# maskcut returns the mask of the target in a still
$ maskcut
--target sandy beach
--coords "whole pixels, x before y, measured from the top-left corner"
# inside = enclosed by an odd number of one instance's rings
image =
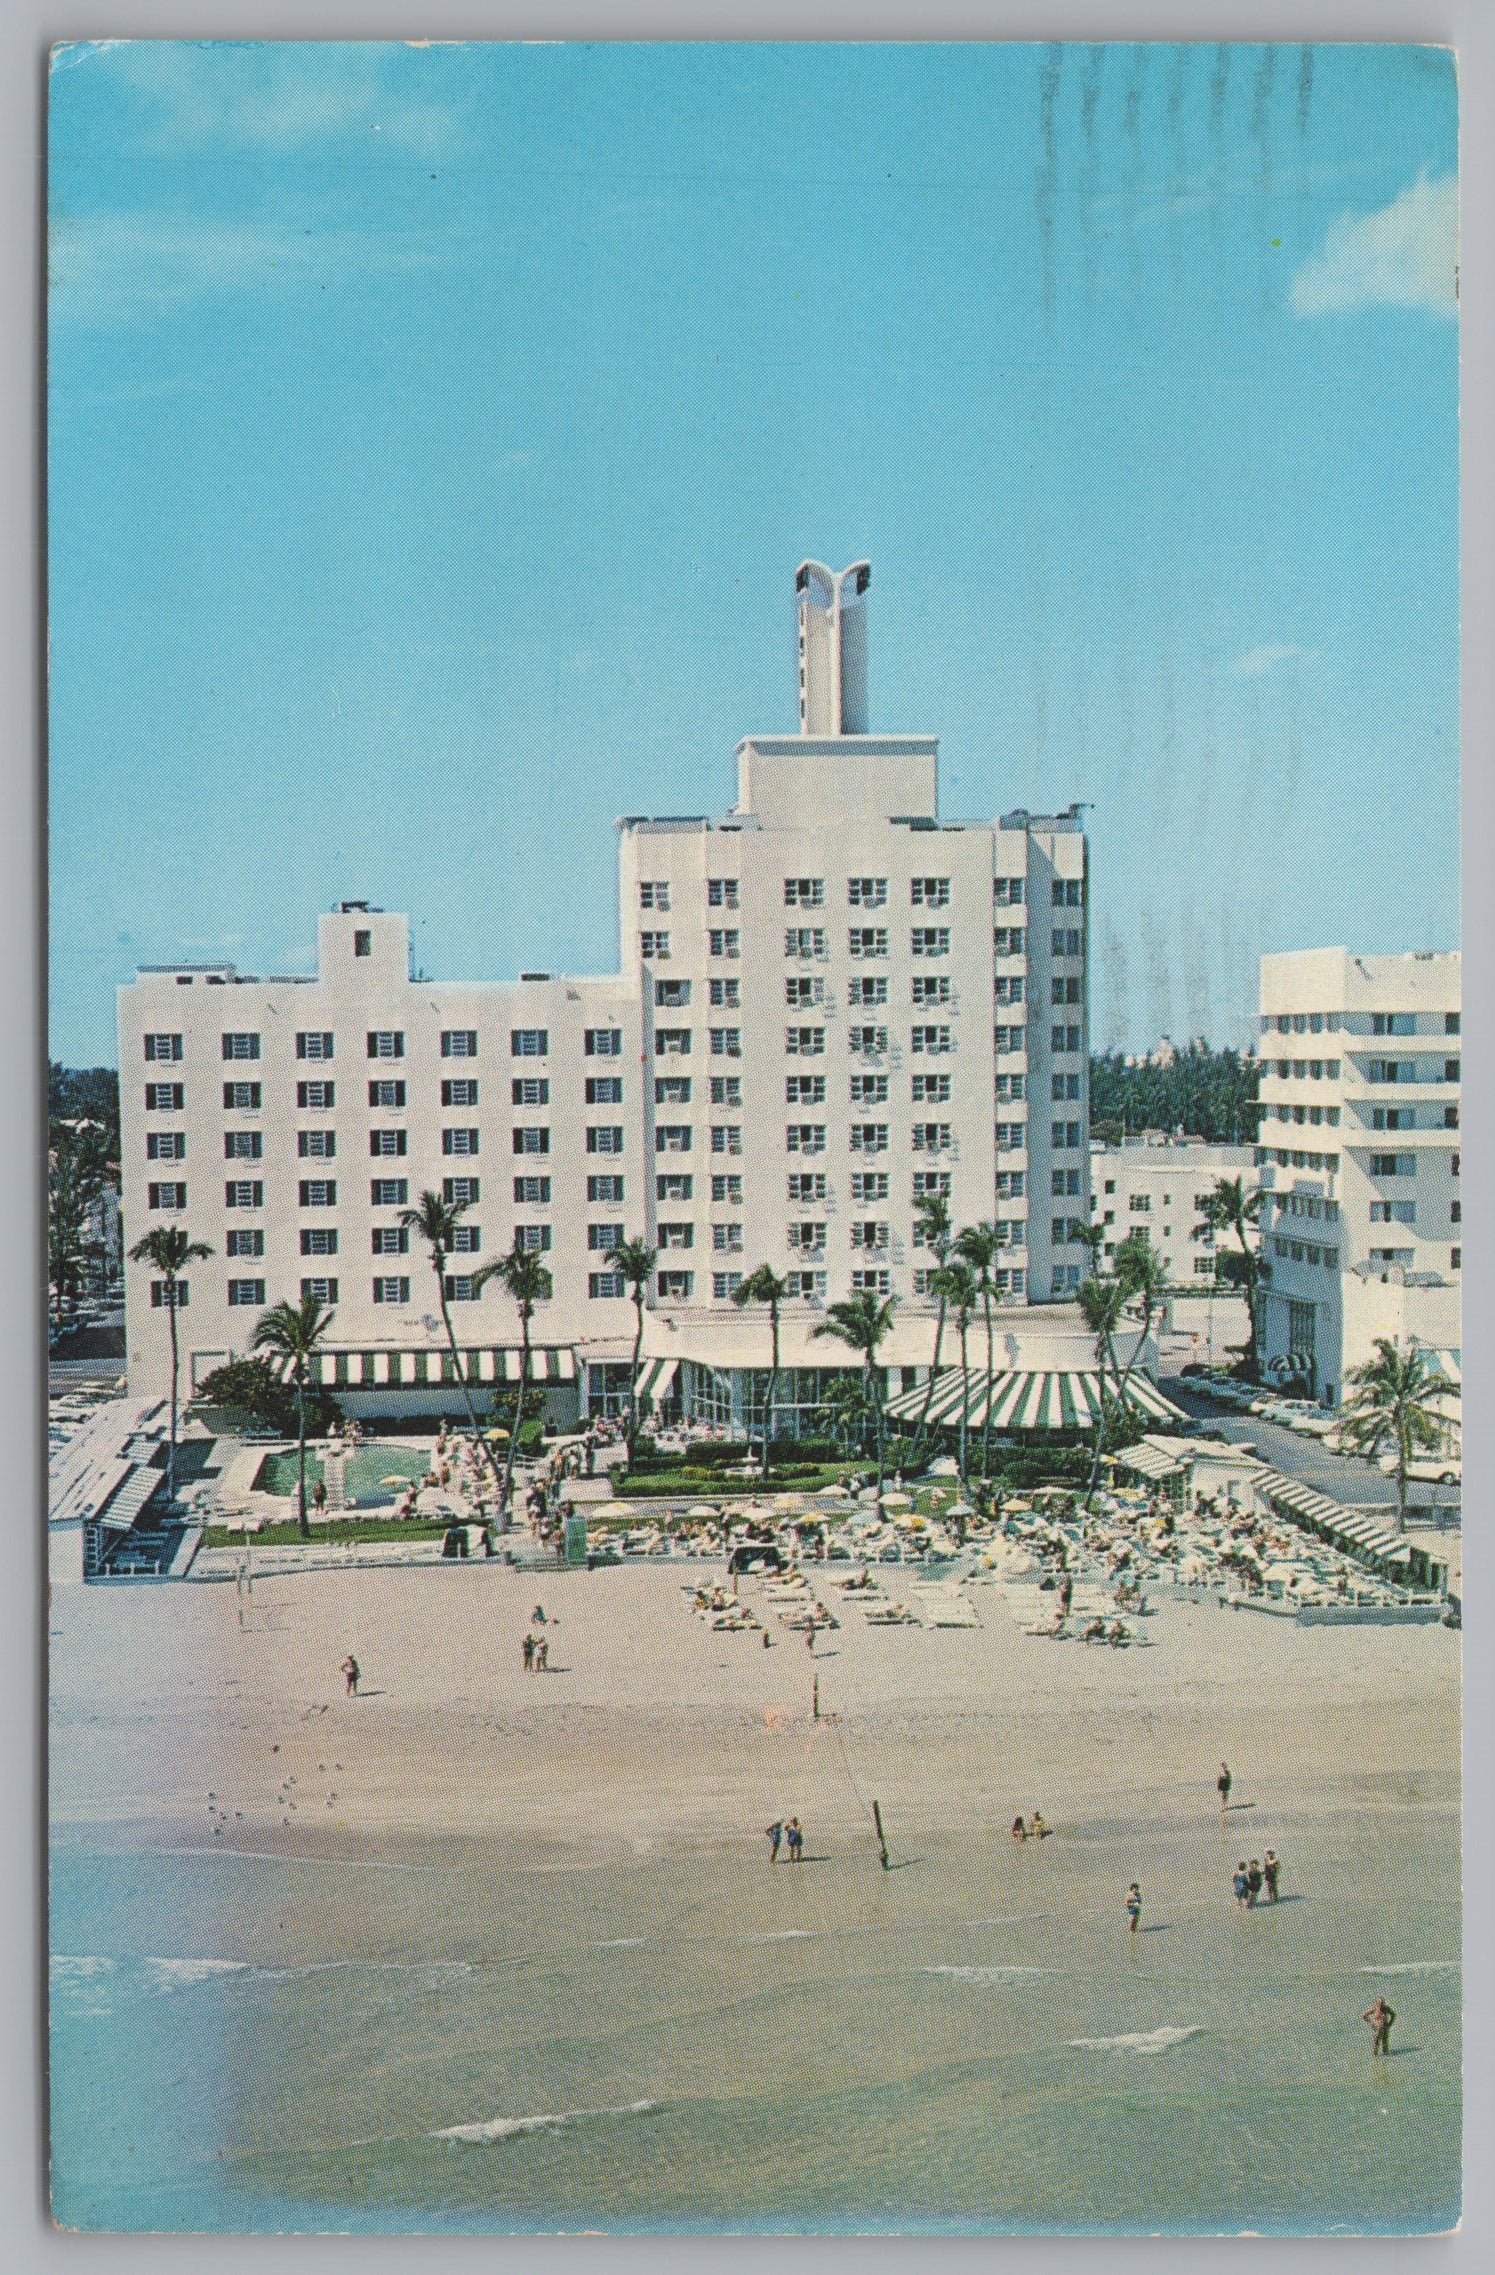
[[[745,1581],[774,1638],[713,1632],[691,1612],[679,1563],[537,1575],[493,1565],[273,1578],[256,1586],[242,1630],[233,1586],[59,1591],[51,1607],[55,2013],[92,2051],[93,2093],[106,2093],[114,2062],[150,2067],[170,2007],[172,2061],[193,2071],[205,2132],[129,2142],[131,2187],[156,2155],[158,2224],[572,2225],[1021,2226],[1445,2226],[1458,2195],[1458,1636],[1440,1627],[1313,1628],[1208,1604],[1160,1604],[1142,1647],[1115,1652],[1021,1634],[995,1588],[973,1590],[979,1627],[876,1629],[827,1585],[842,1623],[810,1652]],[[1232,1865],[1272,1844],[1284,1858],[1284,1904],[1242,1917],[1229,1896]],[[1402,2007],[1404,2055],[1372,2067],[1359,2014],[1377,1986]],[[763,1826],[794,1812],[806,1825],[806,1864],[769,1866]],[[519,1645],[535,1603],[546,1608],[551,1671],[525,1675]],[[1384,2070],[1419,2146],[1387,2162]],[[1143,1933],[1128,1939],[1121,1904],[1131,1878],[1144,1886]],[[1055,1837],[1017,1845],[1007,1828],[1038,1807]],[[879,1868],[869,1803],[880,1800],[894,1869]],[[94,2207],[126,2218],[130,2199],[96,2179]],[[1226,1821],[1213,1783],[1222,1757],[1235,1773]],[[346,1698],[338,1664],[354,1652],[364,1695]],[[89,2121],[93,2103],[59,2112],[59,2133]],[[124,1995],[144,1957],[152,1999]],[[1165,2107],[1177,2154],[1156,2145]]]

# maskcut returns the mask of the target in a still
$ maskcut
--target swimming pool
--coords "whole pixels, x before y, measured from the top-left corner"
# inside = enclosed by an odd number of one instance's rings
[[[431,1469],[431,1446],[424,1442],[399,1441],[359,1445],[346,1459],[347,1505],[362,1508],[392,1505],[404,1486],[390,1486],[382,1481],[395,1476],[407,1481],[420,1481]],[[294,1449],[267,1454],[254,1478],[254,1490],[283,1498],[296,1494],[299,1459]],[[321,1448],[307,1447],[307,1495],[324,1476]]]

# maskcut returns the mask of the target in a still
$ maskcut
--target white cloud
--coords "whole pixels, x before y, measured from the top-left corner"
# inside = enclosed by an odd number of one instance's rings
[[[140,212],[53,216],[49,231],[49,308],[52,319],[104,325],[142,323],[203,297],[267,291],[326,281],[353,272],[370,273],[432,266],[443,256],[434,240],[419,233],[304,227],[270,221],[208,221],[195,216]]]
[[[1235,674],[1245,676],[1260,676],[1282,662],[1294,659],[1306,661],[1314,658],[1319,651],[1294,644],[1260,645],[1236,659],[1230,668]]]
[[[79,44],[77,61],[108,55],[110,67],[147,105],[143,120],[147,147],[159,152],[216,145],[288,151],[352,133],[377,132],[381,141],[429,159],[443,154],[461,134],[465,121],[450,107],[411,95],[412,74],[379,42],[141,40]]]
[[[1458,194],[1455,176],[1430,180],[1424,175],[1386,207],[1370,215],[1343,215],[1329,227],[1322,248],[1302,265],[1292,283],[1290,298],[1295,313],[1304,316],[1353,311],[1374,306],[1421,308],[1452,317],[1457,313],[1458,251]]]

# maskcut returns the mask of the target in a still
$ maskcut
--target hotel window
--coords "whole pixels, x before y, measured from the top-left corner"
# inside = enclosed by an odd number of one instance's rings
[[[589,1105],[621,1105],[623,1097],[623,1086],[621,1076],[587,1077],[585,1083],[585,1102]]]
[[[850,1103],[854,1106],[866,1106],[886,1103],[888,1096],[888,1076],[884,1073],[870,1074],[855,1074],[850,1077],[849,1088]]]
[[[165,1160],[180,1161],[186,1157],[186,1134],[175,1131],[147,1133],[146,1150],[148,1160]]]
[[[742,1137],[740,1125],[711,1125],[710,1147],[712,1154],[740,1155],[742,1151]]]
[[[354,933],[354,958],[369,958],[372,953],[372,931],[367,929],[357,929]]]
[[[304,1256],[328,1256],[337,1254],[339,1237],[337,1229],[330,1227],[303,1227],[300,1232],[300,1253]]]
[[[371,1059],[390,1061],[404,1058],[404,1032],[385,1030],[381,1031],[370,1031],[367,1035],[367,1056]]]
[[[1021,1100],[1025,1097],[1026,1078],[1022,1073],[1000,1074],[995,1077],[994,1095],[997,1100]]]
[[[296,1094],[298,1108],[302,1110],[319,1111],[332,1111],[335,1101],[335,1084],[329,1081],[298,1082]]]
[[[145,1108],[147,1112],[169,1112],[182,1111],[184,1104],[184,1086],[179,1083],[154,1083],[145,1085]]]
[[[670,933],[666,930],[647,930],[639,932],[640,956],[647,960],[667,960],[670,955]]]
[[[1461,1270],[1462,1256],[1461,1247],[1453,1247],[1450,1252],[1450,1269],[1456,1271]]]
[[[515,1234],[515,1246],[523,1252],[538,1253],[550,1250],[552,1236],[551,1227],[547,1224],[527,1224],[517,1226]]]
[[[588,1247],[590,1251],[609,1251],[623,1245],[624,1233],[622,1225],[603,1223],[593,1223],[588,1226]]]
[[[913,1151],[933,1152],[949,1150],[952,1140],[951,1125],[943,1123],[923,1123],[912,1126],[911,1138]]]
[[[691,1078],[687,1076],[667,1076],[656,1078],[654,1087],[655,1103],[659,1105],[684,1106],[691,1103]]]
[[[786,1027],[785,1034],[785,1049],[787,1055],[812,1056],[823,1055],[825,1047],[825,1028],[816,1026]]]
[[[298,1131],[298,1158],[332,1159],[336,1152],[336,1137],[333,1131],[326,1129],[314,1129]]]
[[[222,1035],[222,1056],[225,1061],[245,1061],[258,1060],[260,1056],[260,1037],[258,1033],[246,1032],[227,1032]]]
[[[296,1039],[296,1055],[298,1059],[309,1061],[330,1061],[334,1055],[334,1035],[328,1031],[298,1032]]]
[[[951,982],[948,974],[932,975],[914,975],[911,982],[911,1002],[916,1007],[950,1005],[952,998]]]
[[[735,928],[715,929],[708,931],[708,952],[711,957],[728,960],[738,959],[740,953],[740,932]]]
[[[375,1256],[404,1254],[408,1252],[409,1232],[406,1226],[379,1226],[373,1228],[371,1234],[371,1251]],[[306,1246],[309,1235],[303,1231],[303,1253],[310,1252]]]
[[[827,1179],[824,1172],[790,1172],[787,1179],[787,1192],[790,1203],[823,1202],[827,1197]]]
[[[694,1274],[688,1270],[660,1270],[657,1275],[658,1299],[665,1301],[682,1301],[690,1299]]]
[[[228,1302],[231,1307],[259,1307],[265,1304],[265,1280],[258,1278],[229,1279],[228,1286]]]
[[[668,881],[642,881],[639,886],[639,896],[640,906],[642,910],[668,912],[670,905],[670,887]]]
[[[887,900],[887,879],[882,877],[862,877],[848,879],[848,904],[853,907],[874,908],[885,907]]]
[[[741,1077],[712,1076],[709,1083],[710,1103],[714,1106],[741,1106]]]
[[[301,1277],[300,1291],[303,1298],[311,1298],[321,1303],[337,1304],[339,1284],[337,1278],[319,1277]]]
[[[227,1256],[243,1258],[262,1257],[264,1253],[264,1231],[260,1228],[231,1228],[226,1235],[225,1246]]]
[[[368,1086],[368,1098],[370,1107],[376,1109],[403,1109],[406,1102],[406,1085],[403,1079],[386,1078],[371,1081]],[[443,1084],[443,1092],[451,1086]]]
[[[994,985],[994,1000],[1000,1004],[1021,1004],[1025,999],[1025,979],[1021,976],[995,978]],[[1062,1000],[1056,994],[1055,1001]]]
[[[734,878],[714,878],[707,881],[707,902],[709,907],[736,910],[739,906],[739,881]]]
[[[543,1057],[548,1055],[548,1030],[541,1028],[511,1029],[511,1057]]]
[[[662,1222],[657,1226],[659,1244],[662,1250],[687,1250],[693,1247],[694,1226],[687,1222],[673,1221],[668,1223]]]
[[[995,1124],[995,1141],[999,1151],[1021,1150],[1026,1144],[1026,1125],[1021,1122],[1004,1122]]]
[[[1025,903],[1025,880],[1021,877],[997,877],[994,881],[994,901],[1001,906],[1019,906]]]
[[[371,1205],[375,1207],[388,1206],[404,1206],[408,1204],[408,1181],[403,1178],[376,1178],[371,1180]],[[444,1196],[450,1201],[454,1196],[450,1191]]]
[[[692,1042],[692,1031],[688,1028],[656,1028],[654,1043],[655,1057],[672,1056],[687,1056],[691,1054]]]
[[[513,1182],[513,1195],[516,1205],[549,1205],[551,1198],[551,1178],[547,1175],[523,1175],[515,1178]],[[598,1180],[589,1180],[589,1190],[591,1183]],[[621,1179],[616,1181],[621,1185]]]
[[[951,1095],[951,1077],[947,1074],[915,1074],[912,1078],[912,1103],[949,1103]]]
[[[926,877],[911,879],[911,905],[935,908],[944,908],[950,905],[950,881],[948,877]]]
[[[743,1226],[737,1221],[715,1223],[712,1228],[713,1251],[720,1254],[741,1254],[743,1250]]]
[[[444,1058],[474,1058],[477,1054],[477,1033],[473,1030],[447,1030],[440,1034],[440,1055]]]
[[[692,1145],[692,1129],[690,1125],[661,1124],[656,1126],[655,1139],[657,1153],[679,1153],[690,1152]]]
[[[883,1152],[888,1149],[888,1125],[872,1123],[855,1123],[850,1126],[849,1143],[851,1151],[865,1154]]]
[[[786,1150],[791,1153],[814,1154],[824,1153],[825,1147],[825,1125],[791,1124],[786,1127]]]
[[[848,1049],[851,1054],[866,1057],[876,1057],[884,1055],[887,1049],[887,1028],[882,1026],[853,1026],[848,1031]]]
[[[372,1283],[373,1300],[376,1304],[407,1305],[410,1298],[410,1281],[407,1277],[388,1276],[375,1278]]]
[[[402,1129],[379,1128],[369,1132],[369,1150],[372,1158],[390,1158],[403,1157],[407,1151],[407,1132]]]
[[[709,979],[709,1002],[712,1008],[740,1009],[740,981],[734,977]]]
[[[1026,930],[1021,927],[998,927],[993,932],[993,950],[995,955],[1023,955],[1026,950]]]
[[[713,1299],[722,1300],[734,1298],[742,1283],[743,1273],[731,1270],[713,1273]]]
[[[511,1101],[514,1106],[531,1108],[548,1106],[550,1094],[548,1077],[529,1076],[514,1079],[511,1085]]]
[[[258,1209],[263,1206],[263,1183],[258,1180],[238,1180],[225,1182],[225,1208],[237,1208]]]
[[[825,1077],[821,1075],[790,1075],[785,1078],[785,1092],[786,1104],[822,1104],[825,1099]]]
[[[151,1183],[148,1187],[148,1205],[152,1210],[179,1211],[187,1208],[187,1188],[185,1183],[170,1182],[166,1183]]]
[[[472,1223],[460,1223],[453,1226],[451,1247],[453,1253],[476,1254],[482,1249],[481,1227]]]
[[[742,1205],[742,1179],[740,1174],[715,1174],[711,1180],[711,1197],[713,1205]]]
[[[261,1110],[262,1086],[257,1082],[226,1082],[223,1087],[223,1102],[225,1110],[236,1111],[257,1111]]]
[[[1002,1171],[997,1173],[996,1190],[999,1198],[1023,1198],[1025,1193],[1025,1171]]]
[[[741,1030],[735,1027],[709,1029],[709,1047],[711,1055],[737,1057],[741,1056]]]
[[[824,1299],[827,1286],[827,1274],[823,1271],[801,1270],[786,1274],[786,1300],[813,1303]]]
[[[263,1135],[259,1130],[234,1130],[224,1133],[224,1152],[226,1158],[237,1160],[259,1160],[263,1153]]]
[[[164,1063],[181,1063],[183,1056],[183,1038],[181,1034],[165,1033],[146,1034],[143,1039],[144,1057],[147,1062]]]
[[[1457,1105],[1444,1107],[1444,1128],[1458,1128],[1460,1111]]]
[[[872,1008],[886,1006],[888,999],[888,982],[886,977],[881,975],[853,975],[848,982],[848,1006],[855,1008]]]
[[[526,1126],[512,1130],[512,1149],[515,1154],[548,1155],[550,1148],[550,1130],[544,1126]],[[476,1152],[477,1131],[443,1131],[443,1152],[448,1155],[460,1152]],[[450,1141],[460,1136],[473,1139],[474,1144],[460,1146]]]
[[[941,1025],[924,1025],[911,1028],[911,1049],[914,1054],[948,1054],[951,1049],[951,1028]]]
[[[886,1222],[878,1220],[854,1220],[851,1225],[851,1245],[854,1250],[873,1251],[886,1249],[889,1243],[889,1228]]]
[[[1458,1082],[1461,1078],[1461,1060],[1457,1058],[1449,1058],[1444,1061],[1443,1079],[1447,1082]]]
[[[891,1276],[887,1269],[863,1267],[853,1269],[850,1276],[852,1292],[886,1296],[891,1291]]]
[[[337,1185],[335,1180],[301,1180],[299,1186],[299,1206],[304,1207],[319,1207],[334,1208],[337,1204]]]
[[[622,1275],[614,1272],[597,1272],[589,1275],[588,1286],[589,1298],[600,1300],[622,1298],[626,1291],[626,1284]]]
[[[784,951],[786,956],[800,960],[822,960],[827,953],[825,932],[818,928],[786,929],[784,936]]]
[[[624,1132],[621,1126],[589,1126],[586,1133],[586,1152],[596,1155],[618,1155],[624,1152]]]
[[[888,953],[888,935],[885,927],[852,927],[848,933],[848,951],[853,959],[885,958]]]
[[[824,880],[820,878],[785,878],[784,883],[784,905],[814,908],[824,906]]]
[[[604,1057],[621,1057],[622,1045],[621,1029],[616,1028],[596,1028],[584,1030],[584,1053],[589,1056]]]
[[[1080,1079],[1077,1073],[1063,1074],[1055,1074],[1052,1078],[1052,1099],[1056,1102],[1078,1101],[1080,1093]]]
[[[443,1106],[476,1107],[479,1102],[479,1085],[475,1078],[443,1080],[441,1087],[441,1102]],[[398,1086],[401,1090],[400,1099],[391,1102],[403,1105],[403,1086]]]
[[[690,1202],[693,1195],[693,1178],[691,1173],[665,1172],[656,1176],[656,1199],[661,1202],[676,1203]],[[621,1201],[621,1192],[615,1197]]]
[[[657,1008],[678,1009],[689,1006],[691,998],[691,982],[687,979],[673,977],[655,980],[654,1001]]]
[[[182,1309],[187,1307],[189,1302],[189,1282],[179,1279],[175,1282],[174,1289],[169,1288],[166,1281],[154,1278],[151,1283],[151,1302],[153,1308]]]
[[[889,1174],[885,1171],[854,1172],[851,1178],[851,1196],[854,1201],[871,1202],[888,1199],[890,1185]],[[948,1177],[944,1180],[948,1187]]]

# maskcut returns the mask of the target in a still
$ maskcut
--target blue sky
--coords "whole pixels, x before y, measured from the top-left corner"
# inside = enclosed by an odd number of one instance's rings
[[[353,895],[411,912],[420,967],[438,977],[616,968],[615,815],[720,810],[732,801],[734,741],[795,725],[792,573],[799,558],[872,558],[872,724],[938,735],[947,816],[1092,803],[1095,1041],[1136,1047],[1162,1032],[1243,1038],[1264,948],[1453,946],[1458,941],[1456,83],[1446,52],[1394,47],[365,46],[111,43],[65,50],[52,71],[50,409],[52,1055],[80,1064],[114,1059],[113,988],[141,963],[224,957],[251,971],[308,969],[317,910]]]

